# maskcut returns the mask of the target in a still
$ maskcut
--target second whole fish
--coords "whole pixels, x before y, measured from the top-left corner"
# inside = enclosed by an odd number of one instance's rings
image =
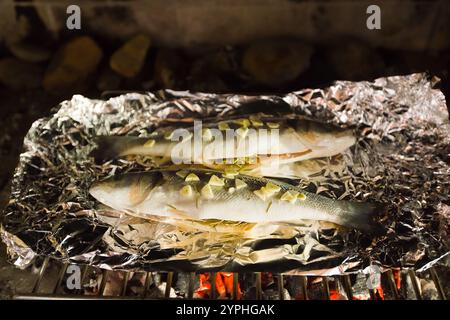
[[[238,161],[259,165],[263,163],[289,163],[311,159],[334,156],[343,152],[353,145],[356,140],[351,130],[344,130],[330,125],[302,119],[275,119],[250,116],[251,117],[215,122],[208,122],[186,128],[160,128],[153,132],[150,137],[122,136],[100,136],[96,139],[98,146],[92,154],[99,160],[109,160],[113,158],[135,155],[154,157],[160,157],[176,164],[202,164],[206,166],[212,166],[224,164],[232,164]]]
[[[303,220],[311,220],[326,221],[349,228],[355,228],[368,233],[380,231],[380,227],[375,222],[375,216],[383,211],[383,207],[379,204],[336,200],[308,192],[289,184],[270,179],[247,176],[241,174],[230,176],[217,171],[196,169],[189,170],[159,169],[145,172],[128,173],[114,176],[105,180],[94,183],[90,190],[90,194],[100,202],[116,210],[122,211],[140,217],[160,216],[180,219],[195,220],[218,220],[254,223],[283,222],[293,222]]]

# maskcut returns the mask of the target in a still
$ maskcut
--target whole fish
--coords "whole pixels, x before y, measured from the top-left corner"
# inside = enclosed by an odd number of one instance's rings
[[[302,119],[277,119],[252,116],[248,118],[241,118],[224,121],[204,123],[199,122],[192,127],[184,128],[161,128],[156,130],[148,137],[124,136],[99,136],[96,141],[98,146],[93,153],[94,157],[99,160],[104,160],[131,155],[139,155],[169,159],[176,164],[232,164],[238,161],[255,164],[266,163],[273,163],[275,159],[279,163],[288,163],[304,160],[332,156],[343,152],[355,143],[355,138],[351,130],[344,130],[330,125]]]
[[[90,190],[90,194],[100,202],[114,209],[141,217],[160,216],[193,220],[219,220],[255,223],[280,222],[293,222],[301,220],[311,220],[326,221],[346,227],[359,229],[368,232],[374,231],[378,228],[373,219],[376,213],[380,213],[382,207],[378,204],[334,200],[326,197],[307,192],[295,186],[274,180],[249,176],[240,174],[231,176],[218,171],[193,169],[189,170],[160,169],[152,171],[122,174],[94,183]]]

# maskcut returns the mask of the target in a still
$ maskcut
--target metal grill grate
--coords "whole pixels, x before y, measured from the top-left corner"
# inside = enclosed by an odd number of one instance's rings
[[[14,299],[116,299],[154,299],[148,296],[152,276],[151,272],[142,273],[144,279],[140,294],[130,295],[126,293],[130,279],[130,273],[121,271],[113,271],[96,269],[101,279],[96,294],[86,294],[81,290],[68,293],[60,293],[66,272],[69,264],[60,265],[57,281],[51,292],[45,293],[39,292],[49,264],[49,258],[45,258],[40,268],[31,292],[23,292],[13,295]],[[285,279],[289,277],[297,277],[296,288],[300,293],[300,300],[311,300],[317,298],[317,286],[321,289],[321,299],[331,299],[331,293],[330,284],[334,284],[334,290],[339,286],[347,300],[360,299],[361,292],[365,292],[371,300],[380,299],[377,291],[365,287],[364,289],[358,288],[358,293],[354,292],[354,283],[350,275],[326,277],[295,276],[279,274],[274,276],[276,283],[277,299],[285,300]],[[408,278],[400,288],[394,276],[393,270],[389,270],[382,274],[382,291],[390,293],[385,298],[395,300],[409,298],[420,300],[424,299],[422,292],[419,278],[413,269],[405,269],[401,272],[404,278]],[[441,300],[446,300],[445,288],[439,279],[438,272],[432,266],[427,273],[435,287],[435,297]],[[105,294],[108,278],[120,272],[124,276],[120,281],[120,294],[112,296]],[[255,292],[253,299],[260,300],[264,299],[261,272],[253,273]],[[165,287],[161,298],[170,299],[175,272],[160,272],[165,275]],[[188,277],[187,293],[185,298],[190,299],[194,298],[196,274],[191,272]],[[213,272],[210,275],[211,290],[210,299],[217,299],[216,282],[217,273]],[[131,92],[126,90],[103,91],[100,97],[104,99]],[[233,280],[233,289],[230,299],[238,299],[238,288],[239,274],[234,273]],[[85,282],[89,267],[81,265],[81,284]],[[313,282],[317,285],[314,289],[310,287]],[[412,291],[412,295],[406,294],[407,289]],[[421,273],[422,277],[427,275]],[[445,282],[446,286],[450,284]]]
[[[150,283],[155,272],[140,273],[144,280],[138,294],[129,294],[128,289],[131,273],[127,272],[96,269],[86,266],[81,266],[81,283],[85,283],[89,268],[102,280],[97,286],[98,292],[87,294],[80,289],[69,293],[65,292],[61,293],[62,285],[69,265],[59,265],[58,279],[51,292],[45,293],[40,292],[41,285],[46,276],[50,261],[47,257],[42,263],[31,291],[27,293],[18,293],[12,297],[16,299],[139,299],[155,299],[148,295]],[[317,299],[318,289],[322,299],[332,299],[331,292],[336,292],[339,287],[347,300],[359,299],[354,291],[354,284],[350,275],[327,277],[312,277],[277,274],[273,276],[277,295],[271,299],[285,300],[285,278],[297,277],[295,282],[297,290],[301,293],[297,299],[306,300]],[[403,287],[399,288],[392,270],[383,273],[381,288],[385,293],[389,292],[389,296],[385,295],[385,299],[401,299],[410,298],[420,300],[424,299],[420,285],[420,279],[412,269],[408,269],[401,272],[409,279],[403,279]],[[435,269],[431,268],[428,275],[435,287],[437,299],[446,300],[444,288]],[[157,298],[170,299],[175,273],[171,272],[155,273],[165,276],[163,295]],[[254,280],[255,293],[253,299],[259,300],[264,299],[264,292],[262,286],[261,272],[252,273]],[[188,281],[185,299],[194,299],[196,279],[196,273],[189,273],[187,277]],[[105,291],[109,278],[114,276],[115,284],[121,286],[117,295],[109,295]],[[209,299],[217,299],[216,282],[217,273],[213,272],[209,274],[211,286]],[[233,288],[230,299],[238,299],[238,288],[239,274],[233,273]],[[371,299],[381,299],[376,291],[366,288],[365,289]],[[409,283],[409,288],[414,294],[413,298],[404,294],[406,283]],[[360,289],[357,294],[361,295]]]

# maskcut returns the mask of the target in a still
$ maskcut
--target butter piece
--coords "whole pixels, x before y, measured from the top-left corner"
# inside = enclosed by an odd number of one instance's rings
[[[210,185],[208,184],[206,184],[201,190],[201,194],[204,198],[209,199],[215,198],[214,197],[214,193]]]
[[[144,147],[149,148],[153,147],[155,145],[156,141],[152,139],[150,139],[146,141],[144,145]]]
[[[246,187],[247,185],[243,180],[239,179],[235,179],[235,186],[237,190],[239,190]]]
[[[185,197],[191,197],[193,194],[193,190],[191,186],[189,185],[187,185],[183,187],[180,190],[180,194]]]

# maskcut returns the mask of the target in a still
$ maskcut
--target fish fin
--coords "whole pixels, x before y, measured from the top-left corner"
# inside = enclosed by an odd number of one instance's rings
[[[174,214],[175,214],[175,218],[190,219],[192,219],[192,217],[184,211],[181,210],[176,208],[175,206],[168,204],[167,203],[168,211],[170,212]]]
[[[344,201],[344,205],[347,215],[347,223],[351,226],[360,230],[368,233],[372,235],[380,235],[385,234],[386,230],[380,223],[376,221],[376,218],[381,216],[385,211],[385,205],[380,203],[372,202],[362,202]]]

